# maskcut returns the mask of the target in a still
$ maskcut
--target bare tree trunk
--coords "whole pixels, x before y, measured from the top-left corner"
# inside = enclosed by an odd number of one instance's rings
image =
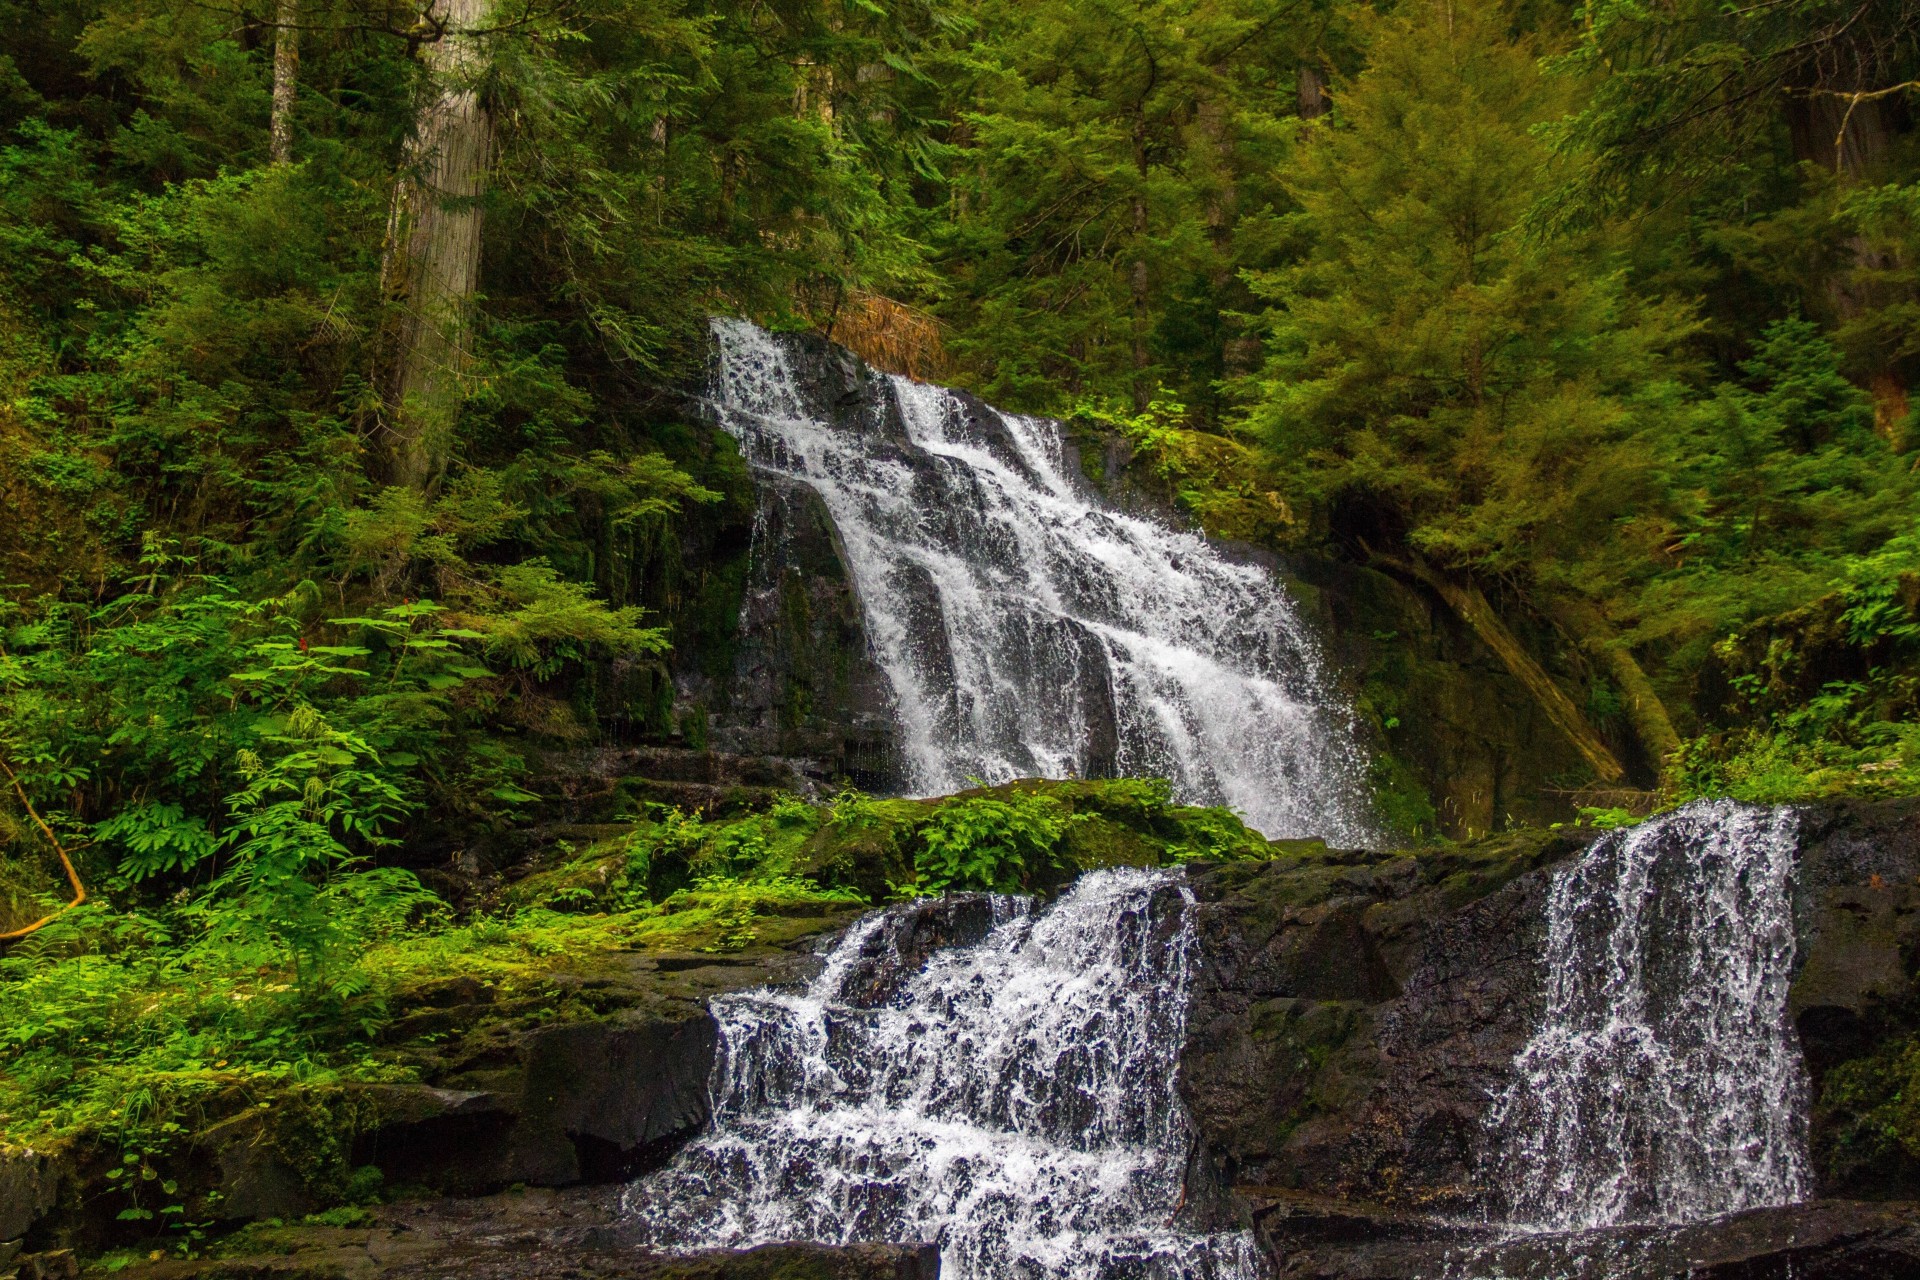
[[[389,296],[399,305],[386,460],[390,482],[430,488],[443,468],[462,394],[462,378],[469,355],[470,311],[479,280],[482,208],[492,144],[492,119],[476,88],[484,57],[475,31],[484,20],[489,0],[435,0],[428,15],[443,34],[422,51],[429,78],[428,96],[419,112],[396,189],[389,222],[384,277]]]
[[[1851,99],[1852,90],[1830,90],[1817,87],[1789,99],[1789,131],[1795,159],[1821,165],[1846,181],[1871,180],[1883,170],[1896,134],[1896,103],[1888,98]],[[1874,404],[1876,430],[1899,450],[1905,448],[1904,432],[1910,409],[1907,384],[1899,371],[1885,366],[1870,371],[1866,382]],[[1826,294],[1836,317],[1843,322],[1858,316],[1867,309],[1889,303],[1888,290],[1851,278],[1842,270],[1827,281]],[[1849,241],[1853,272],[1885,272],[1896,265],[1890,255],[1872,247],[1862,235]]]
[[[298,27],[300,15],[300,0],[278,0],[273,67],[273,79],[270,124],[270,157],[274,164],[291,164],[293,149],[293,118],[297,91],[299,60]]]
[[[1206,226],[1214,254],[1211,282],[1216,301],[1219,329],[1219,371],[1227,379],[1250,373],[1258,366],[1259,340],[1248,336],[1241,325],[1230,317],[1225,306],[1236,275],[1234,235],[1238,194],[1232,145],[1233,112],[1224,87],[1201,98],[1196,112],[1202,136],[1207,140],[1218,177],[1207,195],[1205,209]],[[1215,67],[1223,86],[1226,81],[1226,68]],[[1223,411],[1218,401],[1212,410],[1215,418]]]
[[[1131,265],[1130,288],[1132,303],[1132,328],[1133,399],[1136,412],[1143,412],[1149,407],[1154,389],[1147,375],[1150,359],[1147,340],[1149,311],[1149,272],[1143,245]],[[1136,198],[1133,203],[1133,218],[1136,237],[1144,242],[1147,218],[1144,198]]]
[[[1398,559],[1373,552],[1372,561],[1403,576],[1411,577],[1432,589],[1503,663],[1603,782],[1617,782],[1625,778],[1625,770],[1580,710],[1530,654],[1499,617],[1482,592],[1470,583],[1449,576],[1421,562]]]
[[[1302,119],[1314,119],[1326,114],[1330,108],[1324,74],[1319,67],[1311,64],[1303,64],[1298,70],[1297,91],[1297,112]]]

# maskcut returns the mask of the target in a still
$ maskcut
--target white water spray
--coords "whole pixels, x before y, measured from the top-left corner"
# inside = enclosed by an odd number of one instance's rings
[[[876,658],[893,686],[910,789],[929,796],[959,790],[969,781],[1112,774],[1167,776],[1183,802],[1230,805],[1270,837],[1313,836],[1353,847],[1375,842],[1350,712],[1334,696],[1315,644],[1283,591],[1265,569],[1228,560],[1202,537],[1106,508],[1073,473],[1057,423],[990,411],[941,388],[892,377],[885,385],[888,401],[857,424],[834,426],[811,407],[794,373],[789,343],[744,321],[715,321],[718,353],[713,410],[754,467],[801,481],[821,495],[840,536]]]
[[[1177,872],[1117,870],[1085,874],[1054,906],[1038,912],[1027,899],[994,898],[992,929],[975,945],[938,951],[918,971],[898,954],[894,936],[912,907],[876,913],[849,930],[805,993],[762,991],[713,1000],[722,1035],[711,1130],[628,1194],[645,1243],[681,1252],[788,1240],[938,1242],[947,1280],[1023,1277],[1027,1280],[1251,1280],[1262,1272],[1250,1234],[1180,1228],[1190,1128],[1174,1084],[1185,1033],[1193,935],[1190,896]]]
[[[1807,1073],[1786,1009],[1796,949],[1790,898],[1798,821],[1792,811],[1708,800],[1607,836],[1553,879],[1548,905],[1547,1013],[1516,1061],[1516,1078],[1491,1112],[1512,1223],[1534,1231],[1574,1231],[1632,1223],[1685,1224],[1751,1208],[1795,1203],[1808,1194]]]

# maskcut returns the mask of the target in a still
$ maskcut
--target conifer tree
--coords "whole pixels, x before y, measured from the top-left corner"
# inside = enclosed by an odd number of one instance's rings
[[[1502,656],[1604,775],[1610,770],[1529,657],[1494,630],[1474,579],[1505,584],[1542,606],[1564,595],[1579,605],[1555,611],[1594,644],[1615,650],[1586,594],[1623,521],[1659,512],[1660,480],[1647,466],[1646,437],[1673,395],[1671,351],[1689,330],[1681,311],[1632,297],[1602,235],[1538,236],[1527,224],[1528,211],[1556,179],[1557,163],[1533,129],[1567,111],[1578,85],[1544,75],[1532,40],[1510,41],[1503,17],[1482,7],[1414,0],[1374,27],[1365,72],[1333,90],[1333,113],[1303,130],[1285,182],[1299,209],[1283,221],[1298,254],[1293,264],[1256,275],[1253,288],[1266,302],[1270,354],[1253,423],[1280,455],[1300,459],[1311,491],[1346,512],[1342,523],[1384,563],[1411,564]],[[1651,755],[1673,745],[1658,705],[1647,707]]]

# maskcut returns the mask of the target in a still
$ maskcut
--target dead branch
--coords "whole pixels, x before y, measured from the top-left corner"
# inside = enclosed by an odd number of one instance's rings
[[[12,941],[32,934],[59,916],[85,902],[88,895],[67,850],[49,825],[33,805],[17,775],[4,757],[0,757],[0,771],[4,771],[28,815],[44,834],[55,850],[74,891],[74,898],[63,907],[19,929],[0,934],[0,942]]]

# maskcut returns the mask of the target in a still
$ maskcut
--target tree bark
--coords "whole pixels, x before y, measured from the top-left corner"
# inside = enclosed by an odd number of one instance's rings
[[[428,16],[442,35],[422,50],[429,82],[394,194],[386,243],[385,284],[397,313],[385,459],[391,484],[430,488],[444,468],[469,356],[471,306],[479,280],[482,210],[492,146],[492,120],[475,84],[484,66],[477,28],[485,18],[489,0],[435,0]]]
[[[1148,219],[1145,195],[1136,195],[1132,203],[1132,221],[1136,247],[1130,273],[1133,397],[1136,412],[1143,412],[1150,406],[1153,389],[1147,376],[1150,360],[1147,341],[1149,322],[1149,270],[1145,255]]]
[[[1402,576],[1412,578],[1431,588],[1500,660],[1528,692],[1548,718],[1589,765],[1600,782],[1620,782],[1626,772],[1587,719],[1505,625],[1478,587],[1447,575],[1419,561],[1403,560],[1375,552],[1371,555],[1375,563]]]
[[[275,164],[291,164],[293,152],[293,119],[297,90],[299,59],[298,26],[300,15],[300,0],[278,0],[273,66],[273,78],[270,123],[270,159]]]
[[[1622,693],[1627,718],[1649,759],[1664,779],[1682,743],[1669,715],[1645,672],[1596,607],[1583,600],[1563,599],[1553,604],[1552,613],[1602,666]]]
[[[1131,227],[1133,238],[1133,254],[1129,275],[1131,311],[1130,323],[1133,402],[1136,412],[1144,412],[1150,405],[1154,388],[1147,374],[1150,363],[1148,340],[1150,313],[1150,280],[1147,250],[1149,219],[1146,190],[1150,173],[1145,114],[1146,95],[1144,93],[1134,116],[1132,135],[1132,156],[1138,185],[1131,201]]]
[[[1856,82],[1850,89],[1816,84],[1788,98],[1789,133],[1795,159],[1820,165],[1847,182],[1869,181],[1882,172],[1894,144],[1901,104],[1889,97],[1854,99],[1851,94],[1872,88]],[[1900,451],[1907,444],[1903,437],[1910,407],[1906,382],[1899,371],[1884,365],[1867,374],[1867,388],[1873,400],[1876,430]],[[1889,303],[1886,291],[1850,278],[1844,270],[1826,281],[1826,295],[1836,317],[1842,321],[1853,319],[1869,309]],[[1853,236],[1848,244],[1854,272],[1884,271],[1896,265],[1888,254],[1872,247],[1863,236]]]
[[[1330,108],[1325,76],[1319,67],[1311,64],[1304,64],[1299,67],[1297,85],[1297,112],[1302,119],[1314,119],[1325,115]]]

